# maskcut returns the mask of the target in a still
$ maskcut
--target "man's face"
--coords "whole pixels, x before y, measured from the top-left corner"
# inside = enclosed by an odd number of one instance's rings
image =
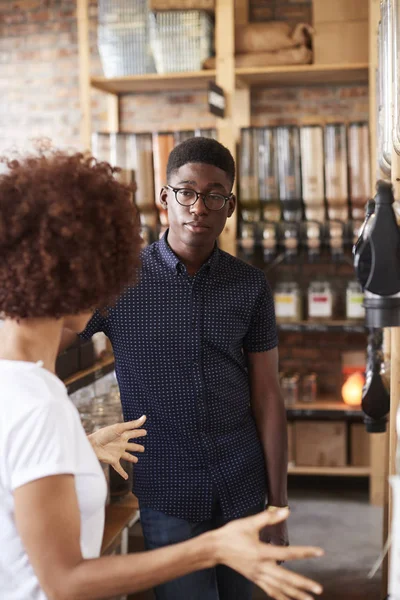
[[[214,243],[224,228],[227,218],[231,216],[235,208],[236,200],[233,195],[220,210],[211,210],[205,206],[203,197],[199,197],[196,203],[191,206],[182,206],[176,201],[174,191],[167,189],[163,189],[160,195],[161,202],[167,207],[169,223],[170,235],[177,241],[185,245],[199,247],[208,246]],[[187,163],[171,174],[169,184],[172,188],[184,188],[205,194],[212,193],[229,197],[232,185],[226,173],[217,167],[201,163]]]

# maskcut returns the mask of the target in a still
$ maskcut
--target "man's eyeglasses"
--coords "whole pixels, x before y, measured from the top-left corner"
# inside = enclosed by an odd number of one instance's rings
[[[232,193],[228,196],[212,192],[204,194],[188,188],[175,188],[169,185],[165,187],[174,192],[175,198],[178,203],[183,206],[193,206],[201,196],[207,209],[214,211],[220,210],[225,206],[226,202],[232,198]]]

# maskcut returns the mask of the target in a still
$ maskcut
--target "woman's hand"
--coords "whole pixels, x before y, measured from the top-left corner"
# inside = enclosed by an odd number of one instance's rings
[[[280,547],[263,543],[260,539],[260,532],[267,526],[282,522],[289,514],[288,509],[283,509],[273,513],[265,511],[255,516],[233,521],[222,528],[215,531],[218,561],[234,569],[255,583],[274,599],[279,600],[313,600],[309,592],[321,595],[322,587],[313,581],[277,565],[276,562],[322,556],[322,549],[313,547]]]
[[[146,416],[143,415],[140,419],[124,423],[120,423],[102,428],[88,436],[89,440],[98,459],[102,462],[110,465],[126,480],[129,476],[119,463],[121,459],[134,463],[138,461],[137,457],[129,453],[132,452],[144,452],[144,448],[142,445],[130,442],[130,440],[146,436],[146,430],[139,428],[146,422]]]

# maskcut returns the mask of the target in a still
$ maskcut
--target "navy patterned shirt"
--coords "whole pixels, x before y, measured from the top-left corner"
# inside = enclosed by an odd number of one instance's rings
[[[224,516],[229,519],[242,516],[250,509],[262,503],[266,496],[266,483],[264,457],[250,406],[250,393],[245,353],[272,350],[277,344],[277,338],[273,299],[264,273],[215,247],[211,256],[194,277],[189,276],[184,266],[170,248],[166,235],[143,251],[141,276],[138,285],[129,289],[105,317],[96,312],[82,336],[86,338],[101,330],[110,338],[114,350],[116,370],[125,420],[137,419],[143,414],[147,414],[145,449],[134,469],[134,492],[139,498],[140,504],[176,517],[196,522],[211,518],[213,498],[217,492]]]

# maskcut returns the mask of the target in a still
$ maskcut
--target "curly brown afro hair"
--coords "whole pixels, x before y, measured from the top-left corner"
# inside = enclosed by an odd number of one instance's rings
[[[78,153],[72,154],[59,151],[41,151],[34,155],[2,160],[6,172],[0,175],[0,312],[7,317],[17,319],[46,317],[57,318],[81,313],[114,303],[125,287],[135,282],[138,271],[141,242],[138,213],[132,201],[132,189],[118,182],[115,176],[116,170],[108,164]]]

